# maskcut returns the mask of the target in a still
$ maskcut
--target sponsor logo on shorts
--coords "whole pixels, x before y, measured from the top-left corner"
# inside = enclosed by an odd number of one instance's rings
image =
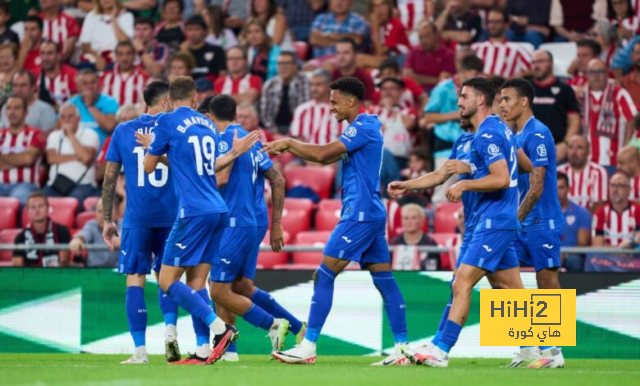
[[[222,262],[226,264],[230,264],[230,261],[226,259],[221,259]]]
[[[353,241],[346,236],[342,236],[342,240],[343,238],[347,243],[351,243]]]
[[[186,246],[180,243],[176,243],[175,245],[179,248],[183,250],[186,249]]]
[[[488,252],[492,252],[493,251],[492,248],[488,247],[490,246],[484,245],[483,244],[483,248]]]
[[[553,245],[547,244],[545,244],[541,245],[545,248],[549,249],[553,249]]]

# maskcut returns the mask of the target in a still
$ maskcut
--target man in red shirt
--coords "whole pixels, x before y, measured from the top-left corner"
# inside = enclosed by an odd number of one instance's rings
[[[363,83],[365,87],[365,101],[373,102],[374,92],[375,86],[371,77],[368,73],[357,65],[357,47],[356,43],[353,39],[346,37],[348,38],[343,38],[336,43],[336,67],[332,74],[332,80],[348,76],[355,77]]]
[[[51,41],[46,41],[41,44],[40,50],[41,64],[41,72],[37,79],[38,89],[42,90],[43,87],[50,94],[52,100],[59,106],[65,102],[73,95],[77,92],[75,81],[77,71],[75,68],[63,63],[59,51],[59,45]]]
[[[143,91],[147,83],[149,76],[139,67],[133,66],[136,59],[136,52],[132,43],[128,41],[117,43],[115,51],[115,63],[113,69],[103,73],[100,81],[101,87],[101,92],[114,98],[121,107],[127,104],[137,105],[143,103]]]
[[[240,47],[232,47],[227,50],[226,55],[227,74],[219,77],[215,80],[214,90],[217,95],[224,94],[229,94],[234,98],[237,104],[245,102],[253,103],[257,101],[260,96],[262,87],[262,80],[257,76],[248,73],[248,64],[246,51]]]
[[[404,76],[415,79],[421,85],[425,91],[429,91],[442,80],[451,77],[455,72],[455,53],[440,43],[440,35],[434,24],[424,22],[420,28],[420,46],[412,49],[407,56],[404,67]]]
[[[428,99],[427,95],[419,84],[411,78],[403,77],[400,66],[394,58],[386,58],[381,64],[377,76],[372,74],[375,83],[379,83],[380,80],[387,78],[395,78],[401,80],[404,84],[403,91],[401,97],[401,106],[415,109],[422,112]],[[380,90],[377,86],[374,95],[374,104],[379,104]]]
[[[75,45],[80,34],[80,27],[74,17],[62,11],[60,6],[61,0],[40,0],[40,6],[41,12],[39,16],[43,21],[43,35],[44,39],[52,41],[59,45],[59,49],[62,53],[62,62],[67,62],[71,57],[75,49]]]
[[[631,188],[628,176],[622,172],[617,172],[612,176],[609,189],[610,193],[610,200],[604,205],[598,209],[594,215],[594,234],[592,246],[597,247],[612,247],[627,248],[631,245],[636,244],[640,229],[640,206],[629,201],[629,196]]]
[[[617,157],[618,169],[626,174],[631,180],[631,187],[629,199],[637,203],[640,202],[640,152],[637,147],[630,146],[626,146],[620,150]]]
[[[39,74],[41,65],[40,50],[40,46],[43,40],[43,21],[37,16],[28,16],[24,22],[24,35],[20,46],[18,58],[18,67],[29,71],[35,76]]]
[[[634,45],[632,55],[633,67],[632,71],[623,78],[621,82],[623,87],[628,91],[632,98],[637,108],[640,107],[640,40]]]

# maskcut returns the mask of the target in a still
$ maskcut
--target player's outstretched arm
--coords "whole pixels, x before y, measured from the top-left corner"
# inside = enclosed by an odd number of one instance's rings
[[[282,217],[285,195],[285,180],[281,173],[274,167],[267,169],[264,173],[265,178],[269,180],[272,190],[272,216],[270,238],[270,243],[271,247],[274,252],[280,252],[284,244],[283,230],[281,221]]]
[[[220,175],[217,173],[227,168],[240,156],[250,150],[259,139],[260,134],[257,130],[250,133],[242,138],[238,138],[238,130],[234,131],[233,147],[228,153],[216,159],[215,170],[217,179],[224,179],[225,175]],[[227,182],[231,168],[229,169],[226,176]],[[221,185],[219,181],[217,185]]]
[[[392,198],[396,198],[404,194],[408,190],[422,190],[432,188],[441,185],[450,178],[452,174],[447,171],[449,160],[437,170],[422,176],[418,178],[405,181],[394,181],[389,184],[387,189],[389,194]]]
[[[279,155],[287,151],[292,154],[300,158],[313,162],[324,164],[329,164],[335,162],[340,158],[342,154],[347,153],[347,148],[340,140],[336,140],[324,145],[318,145],[310,144],[291,138],[287,138],[266,143],[261,151],[264,152],[268,151],[271,155]]]
[[[529,179],[530,183],[530,187],[518,210],[518,217],[520,222],[524,221],[524,220],[541,197],[544,187],[544,181],[547,167],[543,166],[533,168],[533,171],[530,175]]]
[[[123,164],[114,162],[107,161],[105,174],[102,191],[102,195],[104,223],[102,235],[105,242],[111,251],[113,251],[115,247],[111,238],[118,237],[117,226],[112,218],[113,200],[115,193],[116,184]]]
[[[489,174],[483,178],[463,180],[458,182],[449,188],[447,192],[447,198],[452,202],[458,202],[460,199],[464,191],[487,192],[508,188],[510,185],[510,178],[507,161],[502,159],[493,163],[489,167]]]

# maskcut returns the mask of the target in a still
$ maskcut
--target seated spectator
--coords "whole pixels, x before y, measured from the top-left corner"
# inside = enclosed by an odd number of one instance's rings
[[[207,30],[207,26],[201,15],[193,15],[185,22],[186,30],[186,39],[180,46],[181,51],[191,53],[195,59],[196,65],[192,73],[194,79],[207,76],[214,79],[220,75],[220,72],[226,72],[225,53],[221,47],[212,45],[206,42]]]
[[[535,92],[535,97],[532,104],[534,116],[548,127],[553,135],[556,146],[556,157],[558,161],[566,160],[568,140],[580,132],[580,115],[574,91],[570,86],[556,78],[553,74],[554,59],[549,51],[539,50],[533,53],[532,67],[533,77],[532,82]]]
[[[425,105],[428,99],[427,95],[419,84],[411,78],[402,76],[401,68],[397,61],[393,58],[387,58],[380,64],[378,75],[378,80],[374,79],[374,83],[379,81],[379,79],[390,78],[396,78],[402,80],[404,84],[404,88],[401,98],[401,105],[404,107],[414,108],[418,111],[423,111]],[[379,103],[380,92],[377,86],[374,96],[374,103]]]
[[[608,22],[616,26],[618,36],[624,40],[628,40],[638,33],[640,33],[640,19],[633,8],[631,0],[607,0],[607,18]]]
[[[47,139],[46,152],[47,161],[50,166],[49,171],[49,178],[46,186],[42,191],[49,197],[74,197],[82,204],[87,197],[99,195],[99,191],[96,186],[95,169],[96,155],[99,149],[99,139],[97,134],[89,128],[80,127],[80,117],[78,109],[75,105],[69,103],[62,106],[60,110],[60,117],[58,123],[59,129],[51,133]]]
[[[199,78],[195,83],[197,93],[196,97],[196,101],[199,106],[205,99],[215,95],[213,82],[207,78]]]
[[[0,130],[0,141],[3,145],[0,149],[0,197],[15,197],[24,205],[30,193],[38,189],[40,182],[40,169],[44,147],[44,137],[42,131],[25,124],[28,102],[24,97],[16,95],[9,97],[4,107],[7,119],[7,126]]]
[[[451,77],[455,72],[455,57],[453,51],[440,43],[440,37],[437,29],[435,25],[430,23],[424,22],[420,28],[420,46],[412,48],[407,57],[404,66],[404,76],[412,78],[422,86],[425,91],[429,92],[437,84],[442,80]]]
[[[557,188],[559,201],[562,209],[565,221],[565,225],[562,230],[562,247],[589,247],[591,244],[591,215],[587,210],[569,199],[569,178],[565,173],[557,172]],[[584,269],[584,255],[563,255],[563,266],[569,271],[578,272]]]
[[[359,46],[364,43],[369,30],[366,20],[360,15],[350,12],[353,5],[353,0],[329,0],[329,12],[317,15],[313,22],[309,39],[309,43],[313,48],[313,58],[319,58],[330,55],[336,54],[336,43],[345,38],[350,38]]]
[[[457,44],[469,44],[477,40],[482,31],[482,22],[479,16],[470,11],[471,4],[470,0],[445,0],[443,11],[437,17],[434,24],[444,40],[450,41]]]
[[[417,147],[411,150],[407,167],[400,171],[401,178],[405,180],[418,178],[426,174],[431,170],[430,165],[430,155],[428,152],[426,147]],[[431,190],[415,190],[413,191],[407,191],[399,201],[401,205],[408,202],[417,203],[425,208],[427,204],[431,202]]]
[[[602,166],[597,163],[590,160],[590,147],[586,137],[579,135],[575,135],[569,139],[568,146],[568,162],[562,165],[558,166],[557,171],[566,174],[569,180],[569,198],[578,204],[594,213],[602,204],[608,200],[608,193],[607,186],[609,178],[607,170]]]
[[[355,41],[349,38],[343,38],[335,44],[336,52],[336,67],[333,71],[332,76],[333,80],[343,77],[349,76],[354,77],[361,81],[365,87],[365,102],[372,103],[374,95],[375,86],[371,77],[368,72],[357,66],[356,45]]]
[[[232,30],[224,27],[224,16],[221,7],[216,5],[212,5],[202,10],[202,15],[208,26],[208,34],[206,40],[209,44],[221,47],[225,52],[230,48],[238,45],[238,41]]]
[[[80,111],[81,123],[83,127],[88,127],[96,131],[100,139],[100,144],[102,144],[106,138],[115,128],[116,124],[115,115],[119,106],[115,99],[107,95],[100,93],[100,88],[98,76],[95,72],[89,69],[79,70],[76,80],[79,94],[71,99],[70,102],[76,105]]]
[[[611,65],[611,69],[613,73],[618,79],[622,78],[623,74],[627,73],[632,70],[633,66],[633,50],[635,46],[640,40],[640,34],[635,36],[631,39],[626,46],[621,48],[617,50],[612,61]]]
[[[20,70],[14,74],[12,81],[12,86],[13,94],[25,98],[28,104],[28,109],[26,119],[26,124],[46,132],[50,131],[55,125],[56,116],[55,111],[51,105],[38,99],[36,83],[34,75],[30,72],[25,70]],[[0,127],[6,127],[8,124],[8,118],[5,105],[2,109],[0,120]]]
[[[610,199],[594,213],[593,230],[592,247],[634,248],[638,239],[640,228],[640,206],[630,201],[629,198],[631,188],[628,176],[621,172],[616,172],[611,178],[609,189]]]
[[[259,77],[264,81],[274,77],[277,73],[277,58],[281,51],[280,46],[273,44],[266,31],[264,23],[258,19],[250,19],[245,25],[242,34],[246,40],[247,44],[247,50],[250,72]]]
[[[423,208],[416,204],[407,204],[401,207],[402,233],[395,237],[389,244],[394,245],[423,246],[437,246],[436,242],[424,233],[423,229],[426,217]],[[439,254],[436,254],[437,263],[435,267],[429,267],[430,260],[425,253],[421,258],[421,270],[438,270],[440,267]]]
[[[621,149],[617,156],[618,170],[626,174],[631,179],[631,189],[629,199],[637,203],[640,201],[640,152],[637,147],[627,146]]]
[[[508,79],[516,77],[523,77],[529,74],[531,69],[531,55],[529,51],[520,44],[507,41],[506,30],[508,19],[506,13],[498,8],[492,8],[488,13],[486,21],[489,39],[484,42],[473,43],[471,47],[476,54],[484,63],[484,73],[488,75],[496,75]]]
[[[122,0],[124,7],[136,16],[143,17],[150,17],[156,14],[158,6],[158,0]]]
[[[119,42],[128,41],[134,37],[134,19],[133,15],[125,10],[120,0],[94,0],[95,5],[95,9],[85,16],[79,42],[81,43],[83,52],[85,55],[85,60],[93,62],[98,70],[101,71],[105,69],[107,65],[113,62],[113,52]]]
[[[327,71],[320,69],[313,72],[310,79],[310,100],[296,107],[289,133],[292,136],[300,139],[305,142],[318,145],[328,144],[339,137],[348,125],[346,121],[338,122],[332,112],[332,108],[329,102],[330,98],[330,90],[329,85],[331,81],[331,77]]]
[[[104,220],[102,199],[100,198],[96,204],[95,212],[96,218],[87,222],[83,227],[81,232],[74,237],[69,244],[69,248],[72,253],[81,254],[86,248],[86,244],[91,244],[106,245],[102,236],[102,232],[104,225]],[[117,268],[119,259],[119,250],[121,241],[119,235],[111,239],[114,244],[115,251],[103,250],[93,250],[87,251],[86,265],[88,267]],[[113,204],[112,218],[117,222],[120,234],[122,227],[122,221],[119,217],[119,199],[116,195]]]
[[[555,32],[554,42],[576,42],[586,38],[589,31],[595,22],[591,15],[598,15],[598,0],[583,0],[578,7],[570,0],[552,0],[551,6],[549,23]]]
[[[360,54],[358,59],[361,66],[368,68],[377,68],[386,59],[391,56],[400,56],[408,54],[410,47],[409,41],[402,23],[398,18],[394,17],[394,6],[392,0],[369,0],[368,20],[371,28],[371,39],[373,46],[372,54]]]
[[[322,12],[326,12],[327,5],[325,0],[307,0],[303,1],[297,0],[277,0],[278,11],[283,13],[286,18],[287,24],[294,40],[308,42],[312,24],[317,14]]]
[[[278,58],[278,75],[266,81],[262,89],[260,109],[262,121],[266,129],[272,132],[284,135],[289,133],[289,128],[293,118],[294,111],[297,107],[310,99],[309,81],[306,76],[298,72],[296,57],[295,53],[291,52],[281,52]]]
[[[21,43],[18,36],[10,27],[9,20],[11,16],[10,13],[10,5],[8,1],[0,1],[0,44],[12,43],[17,46]]]
[[[66,244],[70,242],[70,230],[65,226],[52,221],[49,217],[49,206],[47,198],[42,192],[34,192],[29,195],[26,206],[28,215],[30,220],[26,228],[16,236],[14,244],[21,245],[45,244],[49,245],[60,244]],[[64,267],[69,265],[69,258],[70,254],[68,250],[34,250],[14,250],[12,260],[14,266],[27,267]]]
[[[134,38],[132,42],[137,54],[135,65],[143,67],[146,72],[151,76],[161,76],[167,67],[170,55],[169,46],[163,43],[158,42],[154,37],[154,21],[150,18],[144,17],[140,17],[135,20],[135,29]]]
[[[44,23],[43,34],[44,39],[54,42],[58,45],[58,49],[61,54],[61,58],[62,62],[68,62],[74,53],[76,44],[80,33],[80,27],[75,17],[68,14],[61,9],[61,0],[40,0],[40,11],[39,16]]]
[[[285,14],[278,9],[276,4],[276,0],[251,0],[251,17],[261,20],[266,27],[267,34],[271,39],[274,44],[283,47],[288,50],[293,48],[291,35],[288,30],[287,20]]]
[[[607,22],[599,22],[593,27],[595,35],[594,40],[600,45],[601,49],[600,59],[609,67],[611,66],[614,57],[619,45],[619,41],[615,26]]]
[[[507,32],[506,31],[508,40],[516,42],[527,42],[532,44],[536,50],[550,35],[549,20],[551,5],[551,0],[539,0],[535,1],[527,0],[508,0],[506,10],[510,23]]]
[[[40,47],[43,41],[43,21],[37,16],[28,16],[24,22],[24,33],[18,56],[18,66],[23,69],[31,72],[34,76],[40,73],[40,65],[41,61],[40,54]]]
[[[177,52],[170,57],[168,68],[168,80],[171,81],[176,78],[180,76],[191,76],[192,72],[195,67],[195,59],[190,52]]]
[[[247,2],[243,1],[215,0],[211,0],[210,4],[222,7],[223,15],[225,15],[224,26],[231,29],[236,33],[240,31],[249,16],[249,7]]]
[[[41,66],[41,71],[37,78],[37,85],[40,96],[44,93],[48,94],[50,100],[58,106],[62,105],[73,95],[77,93],[77,88],[75,82],[75,78],[77,74],[77,70],[73,67],[62,62],[58,44],[50,41],[46,41],[41,44],[40,50]]]
[[[630,73],[623,78],[621,82],[622,86],[628,91],[637,109],[640,107],[640,41],[638,41],[634,44],[632,58],[633,62],[633,68]]]
[[[572,79],[570,79],[567,83],[573,87],[578,95],[587,84],[587,73],[589,62],[593,59],[599,58],[601,54],[601,48],[599,44],[592,40],[582,40],[577,42],[577,57],[567,71],[574,74]]]
[[[237,116],[236,120],[246,131],[251,132],[257,130],[260,132],[260,136],[259,141],[263,143],[269,142],[275,139],[274,138],[273,134],[260,126],[260,119],[255,104],[247,102],[243,102],[237,106]]]
[[[156,24],[154,34],[157,41],[164,44],[168,45],[173,52],[180,50],[181,45],[185,40],[185,27],[183,19],[184,3],[182,0],[164,0],[160,14],[162,19]]]
[[[0,105],[3,105],[6,100],[11,93],[11,80],[15,72],[19,70],[17,63],[17,54],[18,46],[12,43],[0,44]]]
[[[260,96],[262,86],[262,82],[261,78],[248,72],[247,52],[241,47],[235,47],[228,50],[226,54],[227,66],[228,73],[216,79],[214,86],[215,94],[228,94],[232,96],[238,104],[245,102],[253,103],[257,101]]]
[[[149,77],[140,67],[133,66],[136,59],[136,52],[132,43],[127,41],[118,43],[115,50],[115,61],[113,69],[104,72],[101,77],[100,81],[102,93],[115,99],[118,105],[131,104],[143,104],[143,92]]]

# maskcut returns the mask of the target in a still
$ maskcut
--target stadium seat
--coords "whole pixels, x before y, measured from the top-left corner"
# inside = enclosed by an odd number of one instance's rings
[[[78,215],[76,219],[76,225],[77,229],[82,229],[86,223],[92,220],[96,219],[96,215],[95,211],[85,211],[78,214]]]
[[[313,190],[318,195],[320,199],[324,199],[329,198],[334,183],[335,171],[329,167],[324,167],[311,166],[299,168],[291,169],[285,172],[285,177],[287,186],[287,190],[297,186],[306,186]]]
[[[284,205],[284,209],[289,210],[305,210],[310,216],[315,206],[312,200],[304,198],[295,198],[285,198]]]
[[[74,198],[69,197],[65,198],[52,197],[48,199],[50,216],[53,221],[68,227],[70,229],[74,228],[75,216],[78,206],[78,201]],[[25,207],[22,213],[22,226],[26,227],[30,220],[28,214],[27,208]]]
[[[319,231],[332,231],[336,226],[340,220],[341,214],[341,209],[325,209],[319,208],[316,214],[315,219],[315,229]]]
[[[290,254],[289,252],[281,252],[277,253],[272,251],[260,251],[258,258],[258,265],[265,269],[274,269],[275,266],[281,264],[286,264],[289,262]],[[268,231],[265,236],[261,244],[261,247],[265,246],[268,247],[270,246],[270,232]],[[291,240],[291,236],[288,232],[284,232],[283,237],[285,245],[289,244]]]
[[[307,60],[309,52],[309,48],[310,48],[308,43],[303,41],[295,41],[293,44],[297,55],[299,59],[304,61]]]
[[[340,211],[342,207],[342,203],[341,199],[323,199],[318,205],[318,209],[321,210],[336,210]]]
[[[95,210],[95,205],[96,207],[97,201],[101,198],[99,197],[89,197],[85,199],[83,205],[83,209],[86,211],[91,211]]]
[[[5,229],[0,231],[0,244],[13,244],[16,237],[22,230],[20,229]],[[12,262],[13,250],[0,250],[0,266],[11,266]]]
[[[554,63],[554,67],[553,72],[556,77],[572,77],[567,71],[572,62],[577,57],[577,44],[573,42],[564,42],[562,43],[545,43],[540,45],[539,49],[548,51],[553,55]]]
[[[0,230],[16,228],[17,226],[17,220],[19,209],[20,204],[18,199],[11,197],[0,197]]]
[[[310,229],[311,217],[310,213],[302,209],[298,209],[290,210],[284,209],[282,217],[282,225],[284,230],[290,234],[291,238],[295,238],[300,232],[307,231]]]
[[[329,238],[331,233],[330,231],[316,231],[314,232],[302,232],[297,235],[295,245],[324,246]],[[321,250],[317,252],[294,252],[292,260],[295,265],[301,264],[309,266],[313,264],[316,268],[320,264],[323,254]]]
[[[429,236],[439,245],[437,246],[446,247],[452,249],[452,250],[456,248],[461,241],[460,238],[460,234],[454,233],[434,233]],[[455,265],[456,260],[456,256],[454,253],[453,255],[447,252],[441,252],[441,270],[451,270]]]
[[[458,219],[457,218],[457,213],[462,206],[462,203],[443,203],[437,206],[435,213],[434,228],[434,233],[455,233],[457,226]]]

